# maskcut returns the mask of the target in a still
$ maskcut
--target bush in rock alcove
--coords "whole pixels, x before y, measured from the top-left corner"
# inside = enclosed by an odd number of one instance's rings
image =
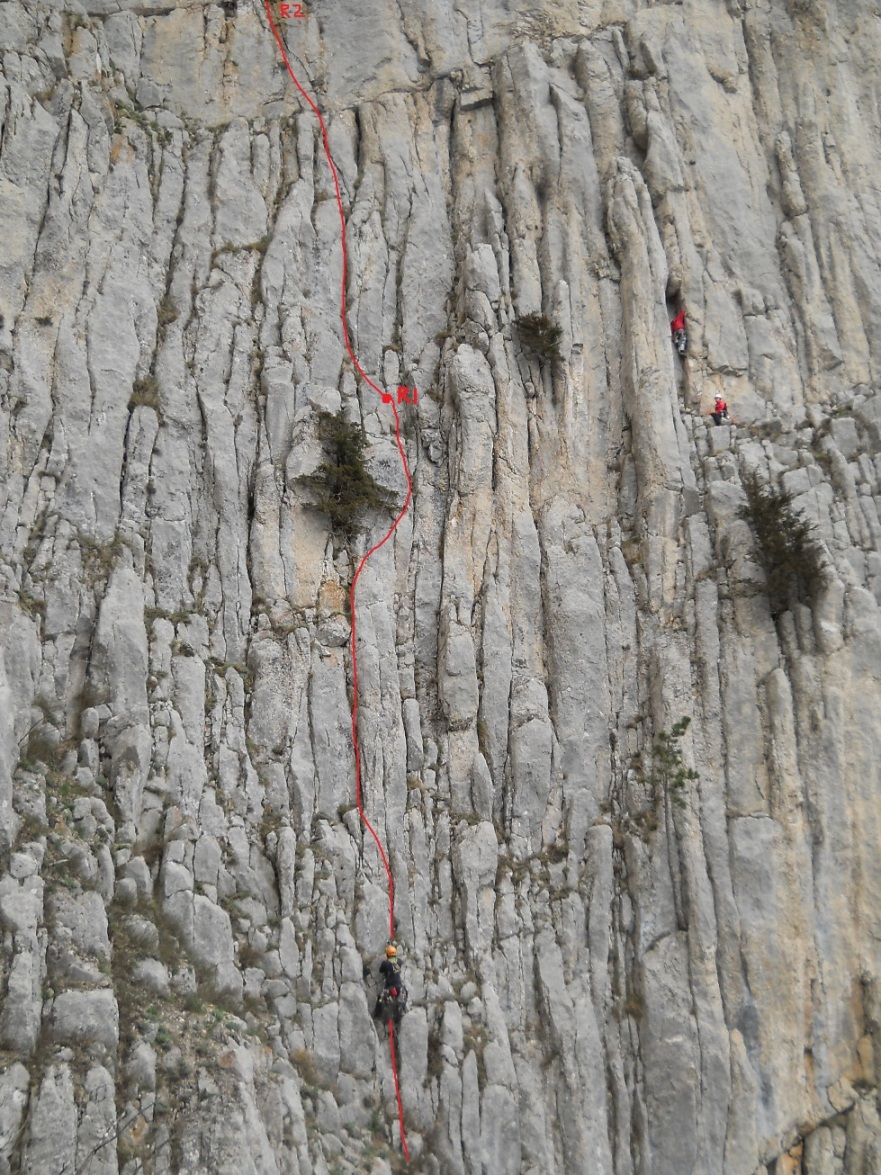
[[[347,539],[353,536],[365,511],[373,509],[388,509],[391,505],[390,496],[375,480],[364,465],[364,452],[368,445],[367,438],[359,426],[348,421],[342,416],[323,411],[318,414],[318,435],[327,458],[314,473],[301,477],[299,482],[312,490],[316,497],[315,506],[329,517],[333,530]]]
[[[562,334],[561,328],[552,323],[548,318],[540,314],[529,314],[515,320],[522,346],[543,358],[560,359],[559,345]]]
[[[768,594],[773,614],[782,611],[794,597],[810,602],[815,599],[826,578],[826,570],[823,549],[815,537],[815,525],[793,507],[793,495],[787,491],[761,483],[754,473],[746,477],[743,483],[747,501],[738,514],[748,523],[756,535],[760,559],[766,574]]]

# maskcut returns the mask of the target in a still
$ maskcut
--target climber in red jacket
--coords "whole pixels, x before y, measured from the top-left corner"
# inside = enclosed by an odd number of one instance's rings
[[[684,307],[670,323],[673,341],[681,357],[686,353],[688,343],[686,327],[686,312]]]
[[[713,412],[711,414],[717,426],[721,425],[722,421],[729,419],[728,407],[726,402],[721,396],[717,395],[715,399]]]

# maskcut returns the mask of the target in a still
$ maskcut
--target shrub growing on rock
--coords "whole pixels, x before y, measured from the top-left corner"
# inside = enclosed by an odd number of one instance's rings
[[[539,314],[530,314],[517,319],[516,323],[521,343],[524,347],[543,358],[560,359],[559,345],[562,333],[561,329],[550,321],[546,316]]]
[[[653,743],[653,772],[648,781],[656,791],[669,795],[678,806],[686,806],[685,793],[688,784],[699,779],[698,773],[684,764],[681,752],[680,741],[690,724],[690,718],[684,716],[675,724],[669,732],[663,730],[658,733]]]
[[[348,421],[342,416],[323,411],[318,414],[318,433],[327,458],[313,474],[303,476],[299,480],[315,493],[316,499],[315,506],[329,517],[333,530],[347,538],[353,535],[364,512],[371,509],[384,509],[391,505],[388,493],[379,485],[366,468],[363,454],[369,443],[361,427]]]
[[[790,492],[760,482],[754,473],[746,477],[743,483],[747,501],[738,514],[747,521],[756,535],[760,559],[766,574],[768,595],[773,613],[783,610],[793,597],[813,601],[825,578],[825,565],[822,547],[815,538],[815,526],[793,507],[793,496]]]

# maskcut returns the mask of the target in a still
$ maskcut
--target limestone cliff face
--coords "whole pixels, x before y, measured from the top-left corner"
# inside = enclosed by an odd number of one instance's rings
[[[881,13],[867,0],[474,0],[470,3],[315,0],[284,27],[292,63],[326,114],[350,235],[348,315],[359,361],[383,386],[418,385],[419,407],[403,410],[415,500],[394,541],[373,558],[359,586],[360,731],[368,810],[388,848],[411,1004],[398,1042],[412,1170],[454,1175],[864,1175],[881,1170],[876,1051],[881,1045],[881,623]],[[260,3],[6,0],[0,4],[0,983],[0,1172],[46,1175],[385,1173],[401,1164],[387,1043],[369,1016],[386,929],[384,871],[354,809],[346,591],[354,559],[388,523],[377,513],[354,544],[336,543],[299,477],[318,465],[317,410],[341,410],[370,435],[369,468],[400,502],[404,491],[387,410],[354,376],[340,338],[340,225],[314,116],[292,89]],[[816,522],[829,572],[817,596],[772,613],[752,529],[738,514],[753,472]],[[651,746],[685,716],[681,763],[700,777],[667,789]],[[516,320],[539,313],[561,329],[558,359],[527,346]],[[692,345],[684,366],[670,347],[668,318],[687,305]],[[704,416],[721,392],[736,423],[714,429]]]

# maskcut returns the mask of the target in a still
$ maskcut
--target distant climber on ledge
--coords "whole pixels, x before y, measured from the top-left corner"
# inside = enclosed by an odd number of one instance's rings
[[[407,991],[403,984],[400,965],[397,956],[397,947],[390,941],[386,948],[386,957],[380,966],[379,971],[384,981],[384,988],[377,998],[373,1014],[375,1019],[394,1020],[397,1025],[406,1009]]]
[[[684,356],[687,350],[688,342],[686,327],[686,312],[684,307],[670,323],[673,342],[677,349],[680,356]]]
[[[715,396],[714,408],[711,414],[714,420],[715,425],[718,426],[722,424],[723,420],[728,421],[729,415],[727,403],[720,395]]]

